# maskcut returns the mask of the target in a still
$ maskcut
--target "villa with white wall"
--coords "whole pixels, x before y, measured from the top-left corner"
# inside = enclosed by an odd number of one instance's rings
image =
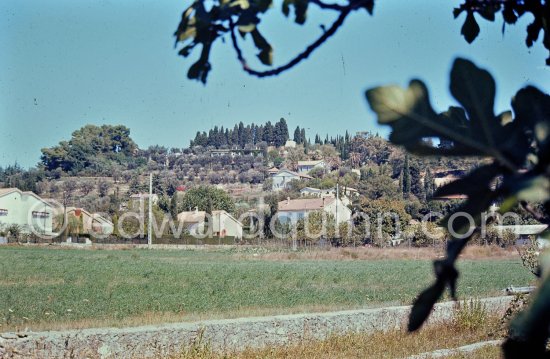
[[[345,222],[349,222],[351,220],[352,212],[341,200],[333,197],[324,197],[322,198],[290,199],[285,200],[278,203],[278,218],[282,221],[290,221],[293,225],[300,219],[307,217],[311,212],[318,211],[323,211],[334,216],[338,224]]]
[[[24,192],[16,188],[2,188],[0,191],[0,225],[7,226],[14,224],[20,226],[22,233],[32,233],[46,235],[52,235],[52,224],[54,209],[51,204],[47,202],[33,192]]]

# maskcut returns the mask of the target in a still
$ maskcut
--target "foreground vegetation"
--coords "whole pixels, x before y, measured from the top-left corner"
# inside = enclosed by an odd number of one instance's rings
[[[171,359],[189,359],[193,358],[210,359],[232,358],[239,359],[268,358],[272,359],[287,358],[391,358],[406,358],[410,356],[442,349],[451,349],[482,341],[500,339],[502,334],[500,322],[497,317],[490,316],[486,311],[480,312],[467,311],[457,314],[450,323],[432,325],[417,333],[406,335],[403,329],[369,334],[361,333],[352,333],[344,335],[335,335],[323,340],[304,340],[297,343],[281,347],[274,346],[260,349],[248,349],[241,352],[217,353],[210,348],[208,343],[198,341]],[[488,346],[469,353],[458,353],[448,356],[448,358],[499,358],[500,348],[496,346]]]
[[[238,250],[197,251],[143,250],[85,250],[8,246],[0,248],[0,331],[29,328],[33,330],[113,325],[120,326],[204,319],[333,310],[392,304],[410,304],[419,290],[429,283],[432,273],[432,265],[424,252],[418,259],[398,253],[399,259],[364,255],[369,249],[346,250],[339,255],[326,254],[317,256],[309,252],[291,252],[261,253]],[[503,256],[490,259],[461,260],[460,296],[497,296],[508,285],[528,285],[532,279],[532,274],[522,266],[518,257]]]

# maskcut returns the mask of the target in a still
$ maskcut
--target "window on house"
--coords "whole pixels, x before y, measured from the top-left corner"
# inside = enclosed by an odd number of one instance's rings
[[[6,209],[0,209],[0,216],[7,216],[8,214],[8,210]]]
[[[49,217],[50,214],[47,212],[33,211],[32,214],[33,218],[45,218]]]

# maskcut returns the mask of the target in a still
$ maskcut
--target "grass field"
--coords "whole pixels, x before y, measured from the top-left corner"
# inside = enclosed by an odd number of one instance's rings
[[[34,330],[116,325],[121,326],[204,319],[330,310],[394,304],[408,304],[433,278],[431,261],[427,259],[353,259],[360,256],[345,256],[349,259],[311,259],[311,254],[282,253],[268,260],[269,254],[246,253],[227,250],[210,251],[156,250],[87,250],[9,246],[0,248],[0,331],[28,328]],[[508,285],[526,285],[534,279],[515,256],[489,259],[473,260],[464,259],[460,263],[459,296],[496,296]]]

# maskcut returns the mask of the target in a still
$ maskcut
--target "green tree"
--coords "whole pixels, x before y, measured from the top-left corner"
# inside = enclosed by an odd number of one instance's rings
[[[373,200],[364,198],[360,205],[362,213],[369,217],[365,220],[370,220],[370,234],[372,243],[378,246],[386,246],[389,240],[394,239],[398,239],[401,233],[406,227],[411,218],[405,209],[405,205],[403,201],[397,200],[379,199]]]
[[[425,200],[427,201],[431,199],[433,195],[435,187],[434,183],[434,179],[432,174],[430,170],[430,168],[427,168],[425,173],[424,180],[424,188]]]
[[[126,162],[131,158],[138,147],[130,137],[130,131],[127,127],[120,125],[115,126],[107,125],[98,126],[92,125],[87,125],[73,132],[70,141],[62,141],[56,146],[42,149],[41,162],[45,169],[50,171],[58,169],[75,174],[79,173],[85,169],[90,169],[97,173],[109,173],[113,163],[120,162]]]
[[[183,197],[181,204],[181,208],[186,211],[190,211],[196,208],[201,211],[224,210],[231,213],[236,209],[233,201],[227,193],[221,189],[210,186],[198,186],[188,190]]]
[[[382,198],[396,200],[402,199],[402,193],[400,193],[398,187],[390,177],[386,175],[377,174],[373,174],[368,176],[363,180],[359,182],[359,188],[360,194],[364,196],[369,199],[380,199]]]
[[[289,138],[289,133],[285,118],[281,118],[275,125],[274,130],[274,137],[273,144],[278,147],[283,146]]]
[[[177,219],[178,209],[178,199],[177,192],[174,192],[171,198],[170,203],[170,214],[173,220],[175,220]]]
[[[410,178],[410,192],[420,200],[424,201],[425,195],[424,186],[422,182],[419,164],[414,162],[409,168]]]
[[[308,216],[297,221],[296,226],[296,239],[305,243],[315,244],[321,239],[333,239],[335,235],[335,220],[334,216],[322,211],[313,211],[308,214]]]
[[[301,131],[299,126],[297,126],[294,132],[293,139],[297,144],[298,144],[302,143]]]
[[[404,198],[408,198],[411,191],[411,178],[410,173],[409,158],[408,153],[405,157],[405,158],[402,171],[403,180],[403,196]]]

